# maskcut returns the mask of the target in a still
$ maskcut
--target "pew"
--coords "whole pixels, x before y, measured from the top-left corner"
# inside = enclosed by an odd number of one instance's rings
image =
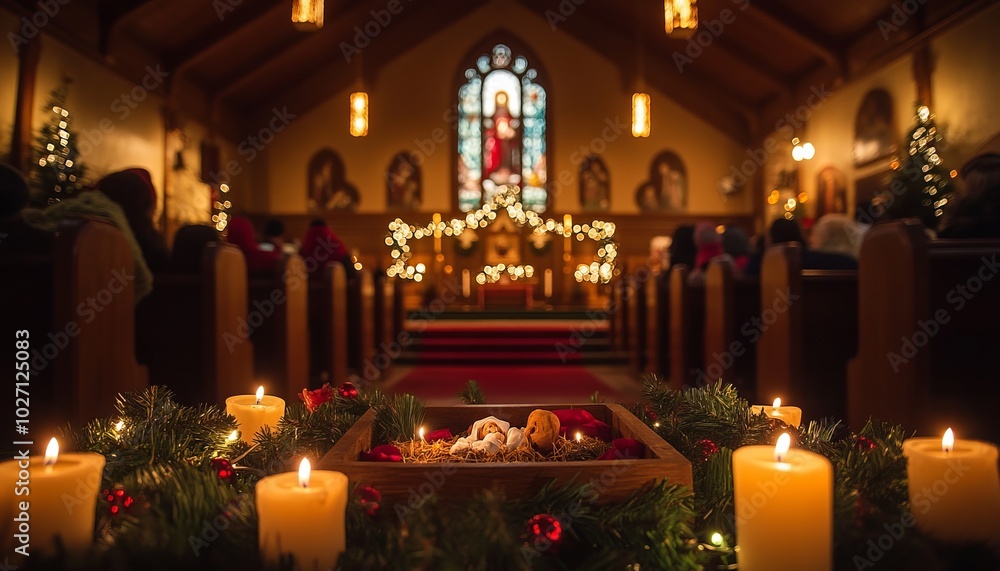
[[[670,325],[669,342],[670,386],[676,388],[697,383],[702,366],[704,334],[704,321],[705,291],[703,286],[689,284],[689,268],[683,264],[677,264],[670,272],[670,300],[669,321]]]
[[[245,258],[238,247],[223,242],[206,245],[202,253],[200,271],[196,273],[162,273],[155,277],[153,292],[136,307],[138,350],[140,361],[149,366],[151,383],[169,386],[183,404],[194,404],[204,402],[223,404],[227,397],[240,394],[251,394],[256,388],[253,364],[253,347],[250,338],[258,320],[248,321],[248,284]]]
[[[309,330],[312,386],[316,387],[325,382],[338,386],[349,380],[348,299],[348,280],[344,266],[338,262],[331,262],[322,267],[309,283]]]
[[[760,282],[760,317],[751,329],[759,334],[756,357],[756,373],[757,401],[765,404],[780,396],[786,404],[802,407],[807,418],[815,419],[830,416],[843,419],[846,411],[846,369],[848,360],[855,354],[858,341],[858,291],[857,272],[853,270],[801,270],[801,247],[797,244],[777,244],[768,249],[763,258]]]
[[[251,321],[259,315],[263,316],[263,322],[254,328],[250,338],[254,347],[254,367],[262,382],[267,384],[268,393],[280,396],[286,400],[295,399],[298,392],[310,386],[310,349],[308,276],[304,260],[297,254],[282,259],[272,275],[252,276],[249,280],[249,298],[248,317]]]
[[[630,369],[637,372],[642,372],[645,366],[646,334],[646,314],[645,283],[648,276],[648,269],[644,274],[641,269],[628,277],[626,289],[623,294],[627,299],[627,305],[628,319],[627,323],[628,331],[627,337],[628,341],[627,352]]]
[[[380,375],[374,364],[375,350],[375,285],[373,273],[369,271],[358,271],[348,281],[348,318],[349,368],[366,381],[373,381]]]
[[[664,280],[665,274],[649,272],[643,289],[645,310],[644,315],[645,330],[644,335],[645,341],[644,372],[661,376],[667,376],[669,369],[668,346],[669,330],[667,318],[669,305],[669,289]]]
[[[373,271],[374,285],[374,345],[376,354],[385,351],[383,347],[387,347],[392,343],[394,336],[393,331],[395,326],[394,295],[393,291],[395,279],[387,276],[385,272]]]
[[[861,247],[859,290],[860,329],[858,354],[850,363],[848,382],[848,418],[853,426],[861,426],[869,417],[896,422],[925,434],[940,435],[950,425],[960,437],[1000,441],[1000,421],[995,409],[998,394],[997,371],[993,358],[1000,343],[1000,280],[996,280],[1000,240],[929,240],[916,219],[875,226],[867,233]]]
[[[752,396],[755,385],[756,348],[753,318],[760,316],[760,288],[757,278],[737,276],[732,261],[724,256],[710,262],[705,274],[705,303],[704,376],[699,376],[699,380],[713,381],[719,378],[731,383],[748,396]]]
[[[136,361],[135,338],[135,306],[134,261],[124,235],[112,224],[90,219],[71,219],[60,223],[51,250],[30,255],[10,250],[0,257],[0,268],[7,279],[2,304],[2,325],[11,347],[1,357],[10,372],[14,370],[16,331],[27,330],[29,366],[27,393],[13,396],[29,397],[31,405],[31,428],[33,433],[72,421],[78,423],[113,414],[117,393],[139,390],[148,386],[148,371]],[[11,382],[24,382],[11,374]]]

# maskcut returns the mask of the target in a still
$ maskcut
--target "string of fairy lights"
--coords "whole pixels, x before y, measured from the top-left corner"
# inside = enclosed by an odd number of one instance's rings
[[[447,221],[438,218],[422,226],[411,225],[398,218],[389,223],[385,243],[391,250],[392,263],[386,270],[387,276],[422,281],[427,269],[423,263],[411,264],[412,252],[410,242],[427,237],[458,237],[464,232],[486,227],[497,218],[498,212],[505,212],[518,227],[530,226],[533,235],[555,234],[568,238],[575,237],[577,241],[592,240],[600,244],[595,259],[588,265],[579,266],[573,276],[579,282],[608,283],[614,274],[618,252],[618,246],[614,239],[616,227],[614,223],[598,220],[585,224],[571,224],[568,219],[562,222],[550,218],[545,220],[536,212],[524,209],[520,199],[520,187],[508,185],[500,188],[489,201],[476,210],[468,212],[464,218],[457,218]],[[478,284],[496,283],[505,275],[512,281],[533,277],[535,270],[530,264],[507,265],[502,263],[495,265],[485,265],[475,278]]]

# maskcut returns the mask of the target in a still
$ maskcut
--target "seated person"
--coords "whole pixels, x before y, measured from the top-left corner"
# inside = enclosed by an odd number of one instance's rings
[[[796,221],[778,217],[770,226],[768,246],[784,243],[794,242],[799,244],[801,248],[801,269],[834,270],[857,270],[857,260],[845,255],[814,251],[806,248],[805,240],[800,227]],[[764,252],[760,252],[753,255],[746,268],[746,275],[759,276],[763,259]]]
[[[827,214],[820,218],[813,228],[810,237],[810,248],[816,252],[824,252],[845,255],[855,259],[858,259],[863,234],[857,223],[847,215],[841,214]]]
[[[285,228],[283,223],[275,217],[267,221],[263,228],[263,240],[260,245],[262,249],[281,252],[284,250],[285,242],[284,238]]]
[[[309,228],[303,238],[300,254],[304,259],[307,270],[311,277],[321,277],[323,273],[318,271],[329,262],[340,262],[344,266],[346,275],[351,276],[355,271],[350,252],[345,243],[329,228],[324,220],[316,218],[312,221]]]
[[[22,211],[24,221],[35,228],[54,233],[62,220],[74,218],[95,218],[109,222],[120,230],[129,246],[134,261],[135,283],[135,298],[136,304],[153,290],[153,276],[145,260],[144,253],[131,229],[128,219],[120,206],[103,193],[91,190],[82,192],[71,198],[65,199],[43,209],[26,209]]]
[[[689,274],[689,281],[693,284],[699,284],[704,282],[705,272],[710,261],[718,256],[723,255],[723,251],[721,238],[716,230],[716,226],[709,222],[702,222],[696,226],[694,234],[694,241],[697,248],[694,267]]]
[[[18,171],[8,165],[0,163],[0,252],[6,252],[28,254],[45,254],[51,251],[54,236],[53,233],[38,229],[26,224],[22,216],[22,211],[29,202],[30,192],[26,180]]]
[[[1000,238],[1000,150],[980,153],[963,166],[961,173],[964,186],[945,207],[943,229],[938,236],[942,238]]]
[[[219,235],[214,227],[206,225],[188,225],[179,229],[174,237],[172,254],[169,267],[171,271],[181,273],[197,273],[201,271],[204,249],[208,244],[220,241]]]
[[[274,272],[283,255],[281,251],[267,251],[262,249],[256,240],[251,220],[241,216],[233,216],[228,225],[227,241],[237,246],[243,251],[246,261],[248,270],[250,274]]]
[[[750,254],[750,241],[743,229],[736,226],[727,226],[722,236],[722,246],[724,253],[728,255],[732,259],[734,268],[737,274],[742,274],[749,262]]]
[[[156,193],[149,172],[140,168],[133,168],[109,174],[97,183],[96,188],[121,207],[149,268],[154,272],[166,269],[169,259],[169,253],[164,236],[155,228],[154,217],[157,202]]]

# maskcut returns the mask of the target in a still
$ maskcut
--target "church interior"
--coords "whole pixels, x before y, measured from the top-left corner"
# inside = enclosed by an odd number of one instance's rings
[[[1000,4],[993,0],[208,0],[0,0],[0,28],[11,49],[0,49],[0,310],[12,397],[2,434],[0,569],[390,569],[1000,569],[999,369],[992,356],[1000,336],[1000,125]]]

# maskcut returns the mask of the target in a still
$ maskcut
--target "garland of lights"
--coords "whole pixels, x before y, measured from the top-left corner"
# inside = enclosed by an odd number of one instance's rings
[[[385,244],[391,248],[391,256],[394,261],[386,270],[387,276],[422,281],[426,268],[423,264],[409,265],[412,253],[409,241],[431,236],[460,236],[467,230],[487,227],[496,217],[498,211],[505,210],[518,227],[529,225],[534,235],[557,234],[568,238],[575,235],[577,241],[588,239],[601,243],[596,258],[589,266],[581,265],[575,274],[577,282],[608,283],[614,275],[618,246],[613,238],[616,228],[615,223],[597,220],[587,224],[570,226],[552,219],[542,219],[535,211],[525,210],[520,200],[520,187],[510,185],[501,187],[491,200],[475,211],[471,211],[463,218],[456,218],[449,221],[429,222],[421,227],[411,225],[398,218],[389,223]],[[534,274],[534,268],[529,265],[513,265],[499,264],[495,266],[486,265],[476,278],[478,284],[495,283],[505,274],[512,280],[531,278]]]
[[[218,186],[219,193],[213,205],[215,212],[212,217],[213,224],[218,232],[225,232],[229,222],[230,216],[229,212],[232,207],[232,202],[227,198],[230,188],[228,184],[223,183]]]

